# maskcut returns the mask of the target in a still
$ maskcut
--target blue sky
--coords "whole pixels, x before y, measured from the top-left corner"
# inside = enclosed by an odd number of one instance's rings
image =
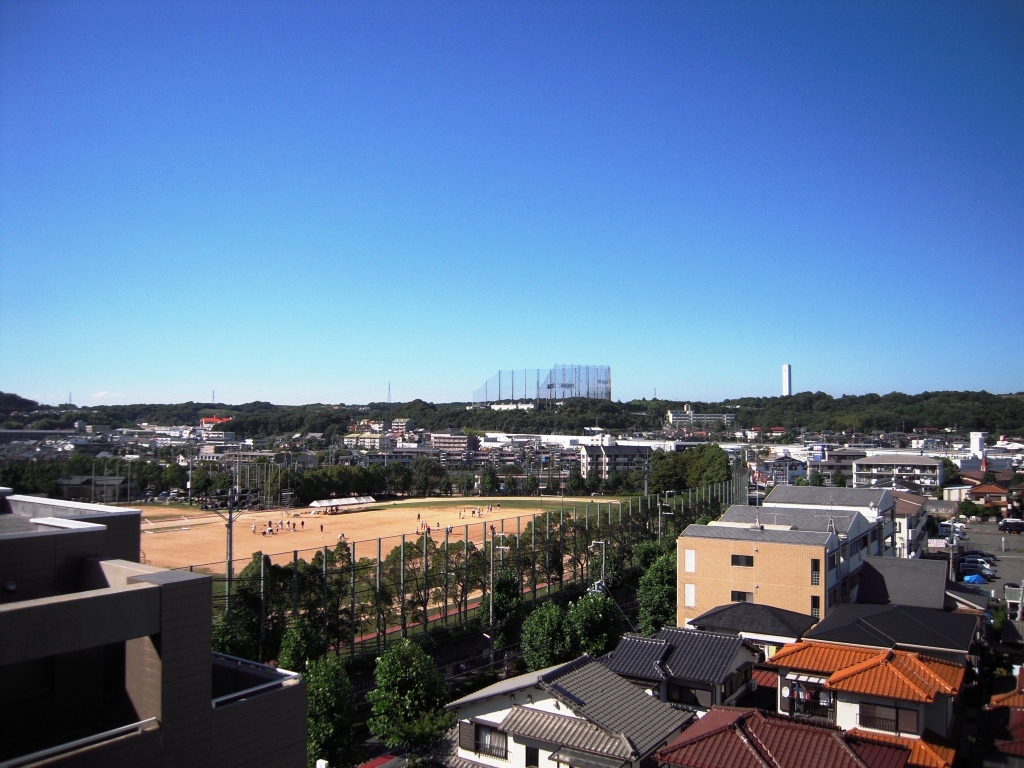
[[[613,396],[709,400],[780,393],[782,362],[793,364],[794,389],[854,394],[949,389],[1024,390],[1024,4],[1017,2],[521,2],[59,2],[6,0],[0,7],[0,389],[48,402],[104,403],[206,401],[343,402],[393,400],[462,401],[498,370],[576,363],[612,366]]]

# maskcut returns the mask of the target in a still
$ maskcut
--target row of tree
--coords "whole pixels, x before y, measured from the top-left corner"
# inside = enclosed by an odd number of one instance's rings
[[[433,404],[418,399],[405,403],[372,403],[367,406],[326,405],[278,406],[259,401],[240,405],[215,403],[149,404],[86,407],[44,406],[13,394],[0,393],[0,414],[5,414],[5,428],[70,428],[76,420],[130,427],[142,422],[162,424],[197,424],[202,415],[232,416],[230,424],[219,426],[241,437],[270,437],[300,433],[322,433],[328,442],[348,431],[351,424],[365,418],[383,420],[411,418],[416,426],[431,431],[450,428],[481,432],[498,430],[512,433],[579,434],[596,424],[611,432],[640,432],[661,429],[668,409],[681,409],[683,401],[641,399],[627,402],[573,398],[556,407],[541,401],[535,411],[495,411],[485,408],[467,410],[464,403]],[[964,431],[977,430],[1018,434],[1024,431],[1024,393],[1004,394],[941,391],[909,395],[901,393],[832,396],[822,392],[803,392],[787,397],[764,397],[690,403],[696,412],[735,413],[737,428],[781,426],[789,430],[798,429],[869,432],[873,430],[901,431],[921,427],[956,427]]]

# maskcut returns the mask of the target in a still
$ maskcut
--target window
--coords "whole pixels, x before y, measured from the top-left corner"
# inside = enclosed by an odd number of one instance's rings
[[[820,584],[820,567],[821,563],[820,559],[811,559],[811,585],[816,586]]]
[[[508,755],[507,748],[507,734],[499,730],[494,726],[462,720],[459,724],[459,745],[461,749],[501,759],[507,759]]]
[[[695,584],[684,584],[684,603],[685,607],[695,607]]]
[[[535,747],[526,746],[525,751],[525,764],[527,768],[537,768],[539,765],[539,749]]]
[[[731,591],[731,602],[748,602],[752,603],[754,599],[753,593],[749,592],[735,591]]]
[[[869,704],[861,702],[858,718],[859,725],[866,728],[902,734],[918,734],[918,711],[914,709]]]
[[[752,555],[741,555],[733,554],[731,557],[731,566],[749,567],[753,567],[754,564]]]
[[[695,572],[695,550],[691,549],[686,549],[684,552],[684,571],[687,573],[691,573]]]
[[[811,596],[811,615],[816,619],[820,619],[820,597],[816,595]]]

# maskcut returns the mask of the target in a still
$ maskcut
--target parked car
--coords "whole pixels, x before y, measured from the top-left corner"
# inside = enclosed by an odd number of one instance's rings
[[[998,531],[1014,534],[1019,534],[1024,533],[1024,520],[1013,518],[1004,518],[999,521],[998,526]]]
[[[988,580],[995,578],[995,573],[987,567],[973,564],[961,564],[959,569],[961,576],[964,576],[972,574],[982,575]]]
[[[998,561],[1000,559],[995,554],[978,550],[968,550],[963,553],[964,556],[972,556],[981,557],[988,561],[993,563]]]
[[[961,582],[969,584],[984,584],[988,583],[988,578],[980,573],[969,573],[961,575]]]
[[[995,570],[995,566],[983,557],[977,557],[973,555],[969,555],[966,557],[961,557],[961,564],[966,565],[978,565],[991,570]]]

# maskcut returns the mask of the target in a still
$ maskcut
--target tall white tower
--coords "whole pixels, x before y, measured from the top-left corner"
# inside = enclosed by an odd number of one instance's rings
[[[782,397],[790,396],[792,392],[792,387],[791,374],[792,372],[790,364],[782,364]]]

